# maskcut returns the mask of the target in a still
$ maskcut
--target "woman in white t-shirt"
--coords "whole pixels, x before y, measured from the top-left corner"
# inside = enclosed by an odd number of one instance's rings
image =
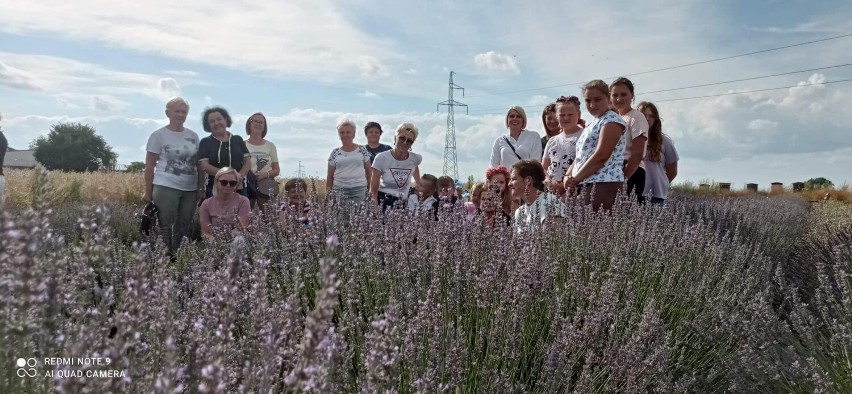
[[[594,80],[584,85],[583,92],[587,110],[595,118],[589,122],[577,141],[575,161],[567,171],[564,180],[566,189],[574,189],[583,184],[581,193],[585,204],[590,205],[594,211],[598,211],[601,207],[608,211],[612,208],[619,192],[624,186],[623,156],[626,143],[626,125],[624,119],[610,109],[610,92],[607,84],[601,80]]]
[[[354,143],[356,128],[355,122],[345,118],[337,122],[337,129],[342,145],[332,150],[328,159],[327,188],[339,202],[347,202],[356,203],[365,201],[367,194],[367,189],[370,176],[370,153],[365,147]]]
[[[376,156],[372,165],[373,171],[370,180],[370,199],[376,204],[381,204],[383,210],[394,205],[404,207],[409,192],[412,176],[415,182],[419,182],[420,176],[419,166],[422,162],[422,156],[411,151],[412,146],[418,136],[418,128],[411,123],[402,123],[397,127],[393,149],[380,153]]]
[[[550,192],[558,196],[564,195],[563,178],[568,168],[573,163],[576,156],[576,143],[583,129],[579,126],[580,114],[580,100],[575,96],[567,97],[563,96],[556,100],[556,113],[561,132],[549,139],[544,151],[542,159],[542,165],[546,172],[545,185]]]
[[[271,184],[276,189],[270,193],[277,196],[278,190],[277,182],[269,182],[270,180],[275,181],[275,177],[280,173],[280,169],[276,146],[272,142],[265,140],[268,130],[267,122],[265,116],[259,112],[252,115],[247,119],[246,126],[246,132],[249,137],[245,142],[251,156],[251,171],[255,176],[258,182],[258,189],[263,194],[255,196],[250,196],[251,205],[252,209],[266,205],[269,201],[271,196],[269,191],[263,191],[261,185]]]
[[[643,163],[648,135],[649,126],[643,114],[632,107],[635,96],[633,83],[627,78],[619,77],[609,85],[612,104],[625,121],[627,129],[627,136],[624,154],[624,174],[627,181],[627,193],[629,197],[635,194],[637,202],[644,203],[643,193],[645,181],[645,171]]]
[[[193,131],[184,127],[189,108],[188,103],[183,98],[175,97],[167,101],[165,113],[169,120],[167,125],[153,132],[147,141],[144,176],[145,184],[143,199],[146,203],[153,203],[158,209],[158,220],[161,232],[169,251],[173,252],[179,248],[182,238],[189,235],[196,207],[205,196],[205,182],[204,173],[199,171],[198,156],[199,136]]]
[[[499,166],[503,166],[510,169],[514,163],[526,159],[540,161],[542,156],[542,148],[540,135],[534,131],[526,130],[527,122],[527,117],[523,108],[519,106],[513,106],[507,112],[505,123],[509,133],[498,137],[494,142],[490,161],[492,167]]]

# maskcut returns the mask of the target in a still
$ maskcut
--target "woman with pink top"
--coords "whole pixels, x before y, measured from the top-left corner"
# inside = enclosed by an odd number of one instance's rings
[[[215,239],[215,233],[231,234],[235,235],[249,226],[250,202],[248,198],[236,192],[239,181],[237,170],[229,167],[223,167],[216,172],[212,189],[213,197],[206,199],[201,205],[199,213],[199,219],[201,226],[201,232],[204,239],[209,241]]]

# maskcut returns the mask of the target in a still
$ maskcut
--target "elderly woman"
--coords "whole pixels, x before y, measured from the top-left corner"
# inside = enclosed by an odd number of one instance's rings
[[[197,205],[204,197],[204,177],[198,166],[197,157],[199,138],[195,132],[183,126],[189,110],[188,104],[183,98],[175,97],[166,102],[165,114],[169,121],[167,125],[160,128],[150,135],[147,143],[144,174],[145,186],[143,200],[148,203],[152,203],[158,207],[158,219],[160,230],[168,249],[172,253],[179,248],[182,238],[190,233],[190,228]]]
[[[358,145],[353,142],[355,137],[356,129],[355,123],[348,119],[343,118],[337,124],[337,129],[342,145],[332,150],[328,160],[328,168],[326,184],[327,188],[336,198],[340,202],[356,203],[365,201],[367,194],[367,189],[371,173],[370,166],[370,152],[363,146]]]
[[[198,153],[199,167],[207,174],[206,197],[212,197],[215,176],[221,168],[228,167],[237,170],[238,181],[237,192],[247,197],[245,186],[245,177],[251,169],[251,156],[245,142],[240,136],[231,134],[228,129],[233,124],[230,115],[223,107],[212,107],[205,110],[202,117],[202,128],[211,135],[202,139],[199,144]]]
[[[621,116],[610,110],[610,93],[608,85],[600,80],[593,80],[582,87],[587,110],[594,119],[590,121],[581,134],[576,144],[576,157],[574,162],[566,171],[564,178],[565,189],[573,189],[583,184],[582,195],[585,204],[591,205],[593,210],[597,211],[601,208],[608,211],[614,204],[619,191],[623,188],[625,180],[623,157],[626,144],[626,123]]]
[[[246,134],[250,137],[245,143],[250,155],[251,167],[250,171],[254,174],[259,184],[258,187],[259,194],[250,199],[252,208],[258,207],[262,207],[268,203],[270,198],[269,192],[260,187],[261,184],[271,184],[275,189],[274,194],[277,194],[278,188],[277,183],[274,179],[279,174],[280,170],[276,146],[272,142],[265,140],[268,130],[267,122],[265,116],[259,112],[252,115],[247,119],[246,126]]]
[[[199,212],[199,221],[201,225],[201,233],[205,240],[214,240],[214,229],[220,230],[226,233],[234,234],[249,226],[250,203],[247,197],[236,193],[239,180],[238,172],[234,168],[224,167],[217,171],[214,177],[213,196],[202,203]]]
[[[543,148],[542,148],[540,136],[537,132],[525,129],[527,122],[527,117],[523,108],[519,106],[513,106],[508,110],[505,121],[505,124],[509,131],[508,135],[504,135],[497,138],[494,143],[491,158],[491,166],[502,166],[509,168],[518,161],[527,159],[541,161]]]
[[[396,204],[404,206],[408,196],[412,177],[415,182],[419,182],[420,176],[419,166],[422,162],[422,156],[411,151],[412,146],[418,136],[418,128],[411,123],[401,123],[396,130],[394,146],[392,150],[379,153],[372,164],[373,171],[370,181],[370,198],[374,203],[382,205],[383,211],[388,207],[392,207]]]

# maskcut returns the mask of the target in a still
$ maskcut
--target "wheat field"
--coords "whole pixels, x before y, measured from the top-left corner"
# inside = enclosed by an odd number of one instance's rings
[[[57,171],[50,171],[48,188],[49,192],[48,200],[53,205],[68,203],[119,202],[141,205],[144,185],[144,180],[142,172],[122,172],[118,171],[78,173]],[[24,170],[18,169],[4,170],[6,179],[6,205],[13,207],[18,207],[32,205],[34,191],[39,190],[37,171],[33,169]],[[321,197],[326,195],[325,181],[317,179],[307,179],[310,194]],[[282,179],[279,183],[282,188],[287,179]]]

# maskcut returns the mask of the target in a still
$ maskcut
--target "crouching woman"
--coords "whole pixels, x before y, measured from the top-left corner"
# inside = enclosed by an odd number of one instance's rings
[[[213,197],[205,200],[201,205],[199,212],[202,236],[207,241],[215,240],[215,234],[230,234],[235,235],[248,228],[249,224],[250,202],[248,198],[237,193],[238,179],[237,170],[229,167],[223,167],[215,173],[212,189]]]

